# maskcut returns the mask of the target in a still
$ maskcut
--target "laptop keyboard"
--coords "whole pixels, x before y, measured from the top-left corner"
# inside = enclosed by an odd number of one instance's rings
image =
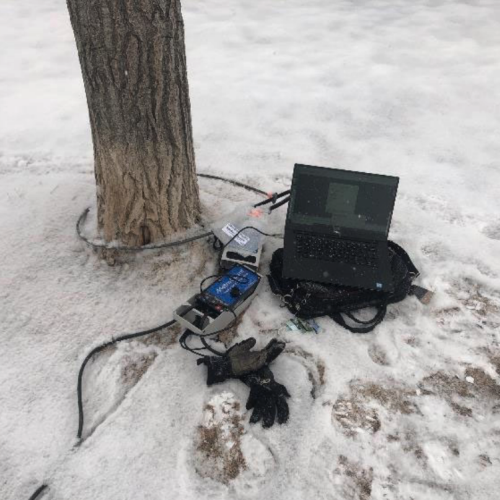
[[[354,265],[373,267],[377,267],[377,247],[376,243],[347,240],[339,240],[326,237],[307,235],[296,235],[296,247],[298,256],[302,258],[310,258],[320,260],[325,260]]]

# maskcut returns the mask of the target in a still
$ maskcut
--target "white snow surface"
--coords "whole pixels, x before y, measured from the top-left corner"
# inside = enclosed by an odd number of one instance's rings
[[[291,392],[289,423],[267,430],[249,424],[245,403],[249,390],[238,380],[207,388],[205,368],[196,366],[194,356],[182,350],[170,332],[110,348],[89,364],[84,378],[85,440],[76,447],[77,418],[76,388],[78,368],[90,349],[119,334],[155,326],[171,318],[173,309],[197,290],[200,280],[214,272],[217,257],[205,240],[170,251],[144,253],[110,267],[82,244],[75,234],[75,221],[86,206],[95,207],[95,187],[87,109],[76,49],[64,0],[1,0],[0,13],[0,499],[26,499],[42,482],[50,486],[43,496],[52,500],[223,499],[495,500],[500,496],[500,207],[500,2],[496,0],[285,0],[183,1],[197,170],[226,176],[272,191],[288,188],[294,162],[395,175],[401,178],[390,237],[407,249],[421,273],[419,282],[437,293],[428,307],[411,298],[390,307],[387,319],[370,335],[354,335],[323,318],[318,336],[286,332],[282,325],[290,316],[266,285],[243,317],[236,341],[254,335],[261,347],[275,336],[287,341],[287,350],[272,364],[276,377]],[[243,428],[240,447],[246,466],[235,478],[223,481],[199,473],[197,438],[210,402],[215,420],[236,400]],[[205,179],[199,181],[207,221],[233,209],[235,202],[252,202],[256,196],[234,187]],[[263,273],[280,240],[266,240]],[[269,220],[271,231],[282,232],[284,209]],[[220,436],[232,435],[225,417]]]

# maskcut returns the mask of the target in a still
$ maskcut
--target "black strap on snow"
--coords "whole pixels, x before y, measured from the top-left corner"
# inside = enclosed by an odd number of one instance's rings
[[[347,323],[344,318],[340,312],[331,314],[330,317],[332,319],[338,324],[353,333],[360,333],[358,334],[370,333],[376,326],[382,322],[386,314],[387,309],[387,305],[379,305],[376,315],[371,319],[367,321],[361,320],[355,317],[351,313],[346,311],[344,314],[355,323],[360,324],[365,326],[352,326]]]
[[[393,252],[398,255],[405,265],[408,272],[412,277],[412,279],[418,277],[420,273],[414,264],[405,250],[401,246],[394,242],[389,240],[388,245],[389,250]]]

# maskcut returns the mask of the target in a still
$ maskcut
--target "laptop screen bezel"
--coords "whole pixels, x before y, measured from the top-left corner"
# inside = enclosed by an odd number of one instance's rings
[[[286,219],[286,226],[305,232],[315,232],[335,237],[353,239],[382,241],[387,239],[392,219],[399,181],[399,177],[340,169],[299,164],[295,164],[293,173],[292,184]],[[327,176],[335,181],[335,173],[339,174],[338,180],[345,180],[346,174],[354,180],[365,181],[375,180],[373,178],[383,179],[386,186],[388,181],[394,187],[393,198],[389,213],[387,214],[388,222],[385,232],[363,228],[353,228],[328,224],[304,224],[296,222],[292,220],[292,212],[294,205],[294,201],[297,191],[297,178],[299,174],[309,174],[313,175],[316,169],[321,171],[322,176],[325,176],[325,170],[329,171]]]

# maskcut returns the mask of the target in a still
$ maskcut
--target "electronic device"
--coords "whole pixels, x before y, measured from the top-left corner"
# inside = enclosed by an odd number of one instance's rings
[[[392,291],[393,287],[387,241],[399,180],[397,177],[306,165],[295,164],[285,228],[283,277],[377,290]]]
[[[264,238],[262,234],[250,227],[242,230],[239,226],[232,223],[227,223],[218,231],[213,231],[216,235],[225,246],[224,246],[220,260],[221,267],[226,268],[231,268],[237,264],[244,265],[258,271],[262,250],[263,242]]]
[[[174,312],[174,319],[184,327],[193,332],[200,334],[210,334],[222,330],[231,324],[250,304],[262,285],[262,276],[247,266],[236,265],[199,293],[192,297]]]
[[[229,268],[237,264],[243,264],[255,270],[258,269],[262,252],[262,248],[261,244],[255,252],[248,252],[240,248],[236,248],[230,244],[224,248],[220,260],[220,264],[222,268]]]

